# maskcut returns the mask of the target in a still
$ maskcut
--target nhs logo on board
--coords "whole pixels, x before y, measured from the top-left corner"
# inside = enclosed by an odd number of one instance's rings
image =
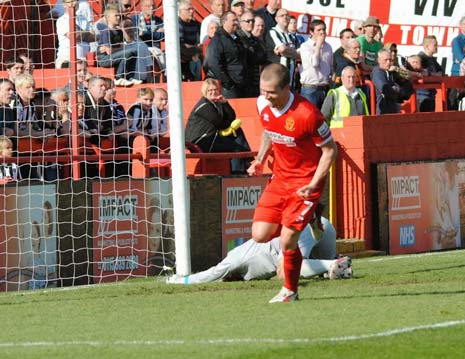
[[[402,247],[415,245],[416,240],[415,237],[415,226],[413,225],[407,225],[403,226],[400,226],[399,231],[400,246]]]

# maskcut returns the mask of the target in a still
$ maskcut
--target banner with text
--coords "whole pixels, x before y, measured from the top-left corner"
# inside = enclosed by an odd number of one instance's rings
[[[465,231],[465,161],[450,160],[443,162],[393,165],[388,165],[387,171],[389,214],[389,254],[419,253],[434,250],[450,249],[463,247]]]
[[[152,275],[160,272],[164,265],[172,265],[174,261],[174,227],[171,190],[171,180],[135,181],[102,182],[93,184],[94,214],[94,234],[93,267],[95,283],[119,280],[132,276],[141,276]]]
[[[354,21],[363,20],[370,16],[375,16],[379,18],[383,34],[383,43],[392,42],[398,44],[399,54],[405,56],[413,55],[421,51],[423,38],[428,35],[435,35],[438,40],[438,61],[443,64],[446,72],[450,73],[451,61],[451,43],[453,38],[459,34],[459,24],[461,17],[465,15],[465,2],[456,0],[417,0],[413,1],[397,0],[309,0],[305,1],[283,0],[282,6],[292,12],[298,17],[299,32],[305,35],[309,33],[309,24],[313,18],[321,18],[327,24],[328,41],[332,46],[334,51],[340,46],[339,33],[343,29],[351,26]]]
[[[251,228],[254,211],[263,190],[268,180],[268,177],[251,177],[247,178],[223,178],[222,183],[222,256],[226,256],[227,252],[251,238]]]

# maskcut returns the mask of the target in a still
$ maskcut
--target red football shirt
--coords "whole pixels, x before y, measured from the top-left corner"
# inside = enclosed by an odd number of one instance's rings
[[[293,95],[291,92],[289,101],[283,109],[279,110],[270,107],[269,102],[261,95],[257,100],[257,107],[264,130],[272,141],[272,147],[274,156],[273,171],[273,175],[278,179],[284,180],[299,179],[306,179],[310,180],[313,176],[317,167],[322,153],[320,147],[332,139],[331,132],[323,116],[316,106],[299,95]]]

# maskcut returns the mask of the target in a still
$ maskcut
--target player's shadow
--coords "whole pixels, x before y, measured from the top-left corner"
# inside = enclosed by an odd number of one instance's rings
[[[462,265],[444,266],[445,267],[428,268],[410,271],[403,272],[406,273],[411,273],[409,274],[416,273],[427,273],[437,271],[447,270],[451,269],[464,268],[465,266],[465,264],[460,264]]]
[[[365,295],[348,295],[334,296],[316,297],[308,298],[311,300],[319,300],[342,299],[367,298],[381,298],[404,297],[415,297],[427,295],[429,296],[434,295],[442,295],[440,296],[449,295],[459,295],[463,296],[465,294],[465,290],[460,290],[452,291],[448,291],[428,291],[420,292],[404,293],[406,292],[398,293],[373,294]]]

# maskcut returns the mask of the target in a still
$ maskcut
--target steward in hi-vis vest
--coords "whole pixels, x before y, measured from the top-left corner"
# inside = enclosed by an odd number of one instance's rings
[[[329,120],[330,128],[338,128],[343,127],[343,117],[362,115],[367,115],[369,114],[366,95],[360,88],[356,88],[349,96],[347,89],[342,86],[329,91],[327,97],[334,97],[332,99],[334,106],[331,118]]]

